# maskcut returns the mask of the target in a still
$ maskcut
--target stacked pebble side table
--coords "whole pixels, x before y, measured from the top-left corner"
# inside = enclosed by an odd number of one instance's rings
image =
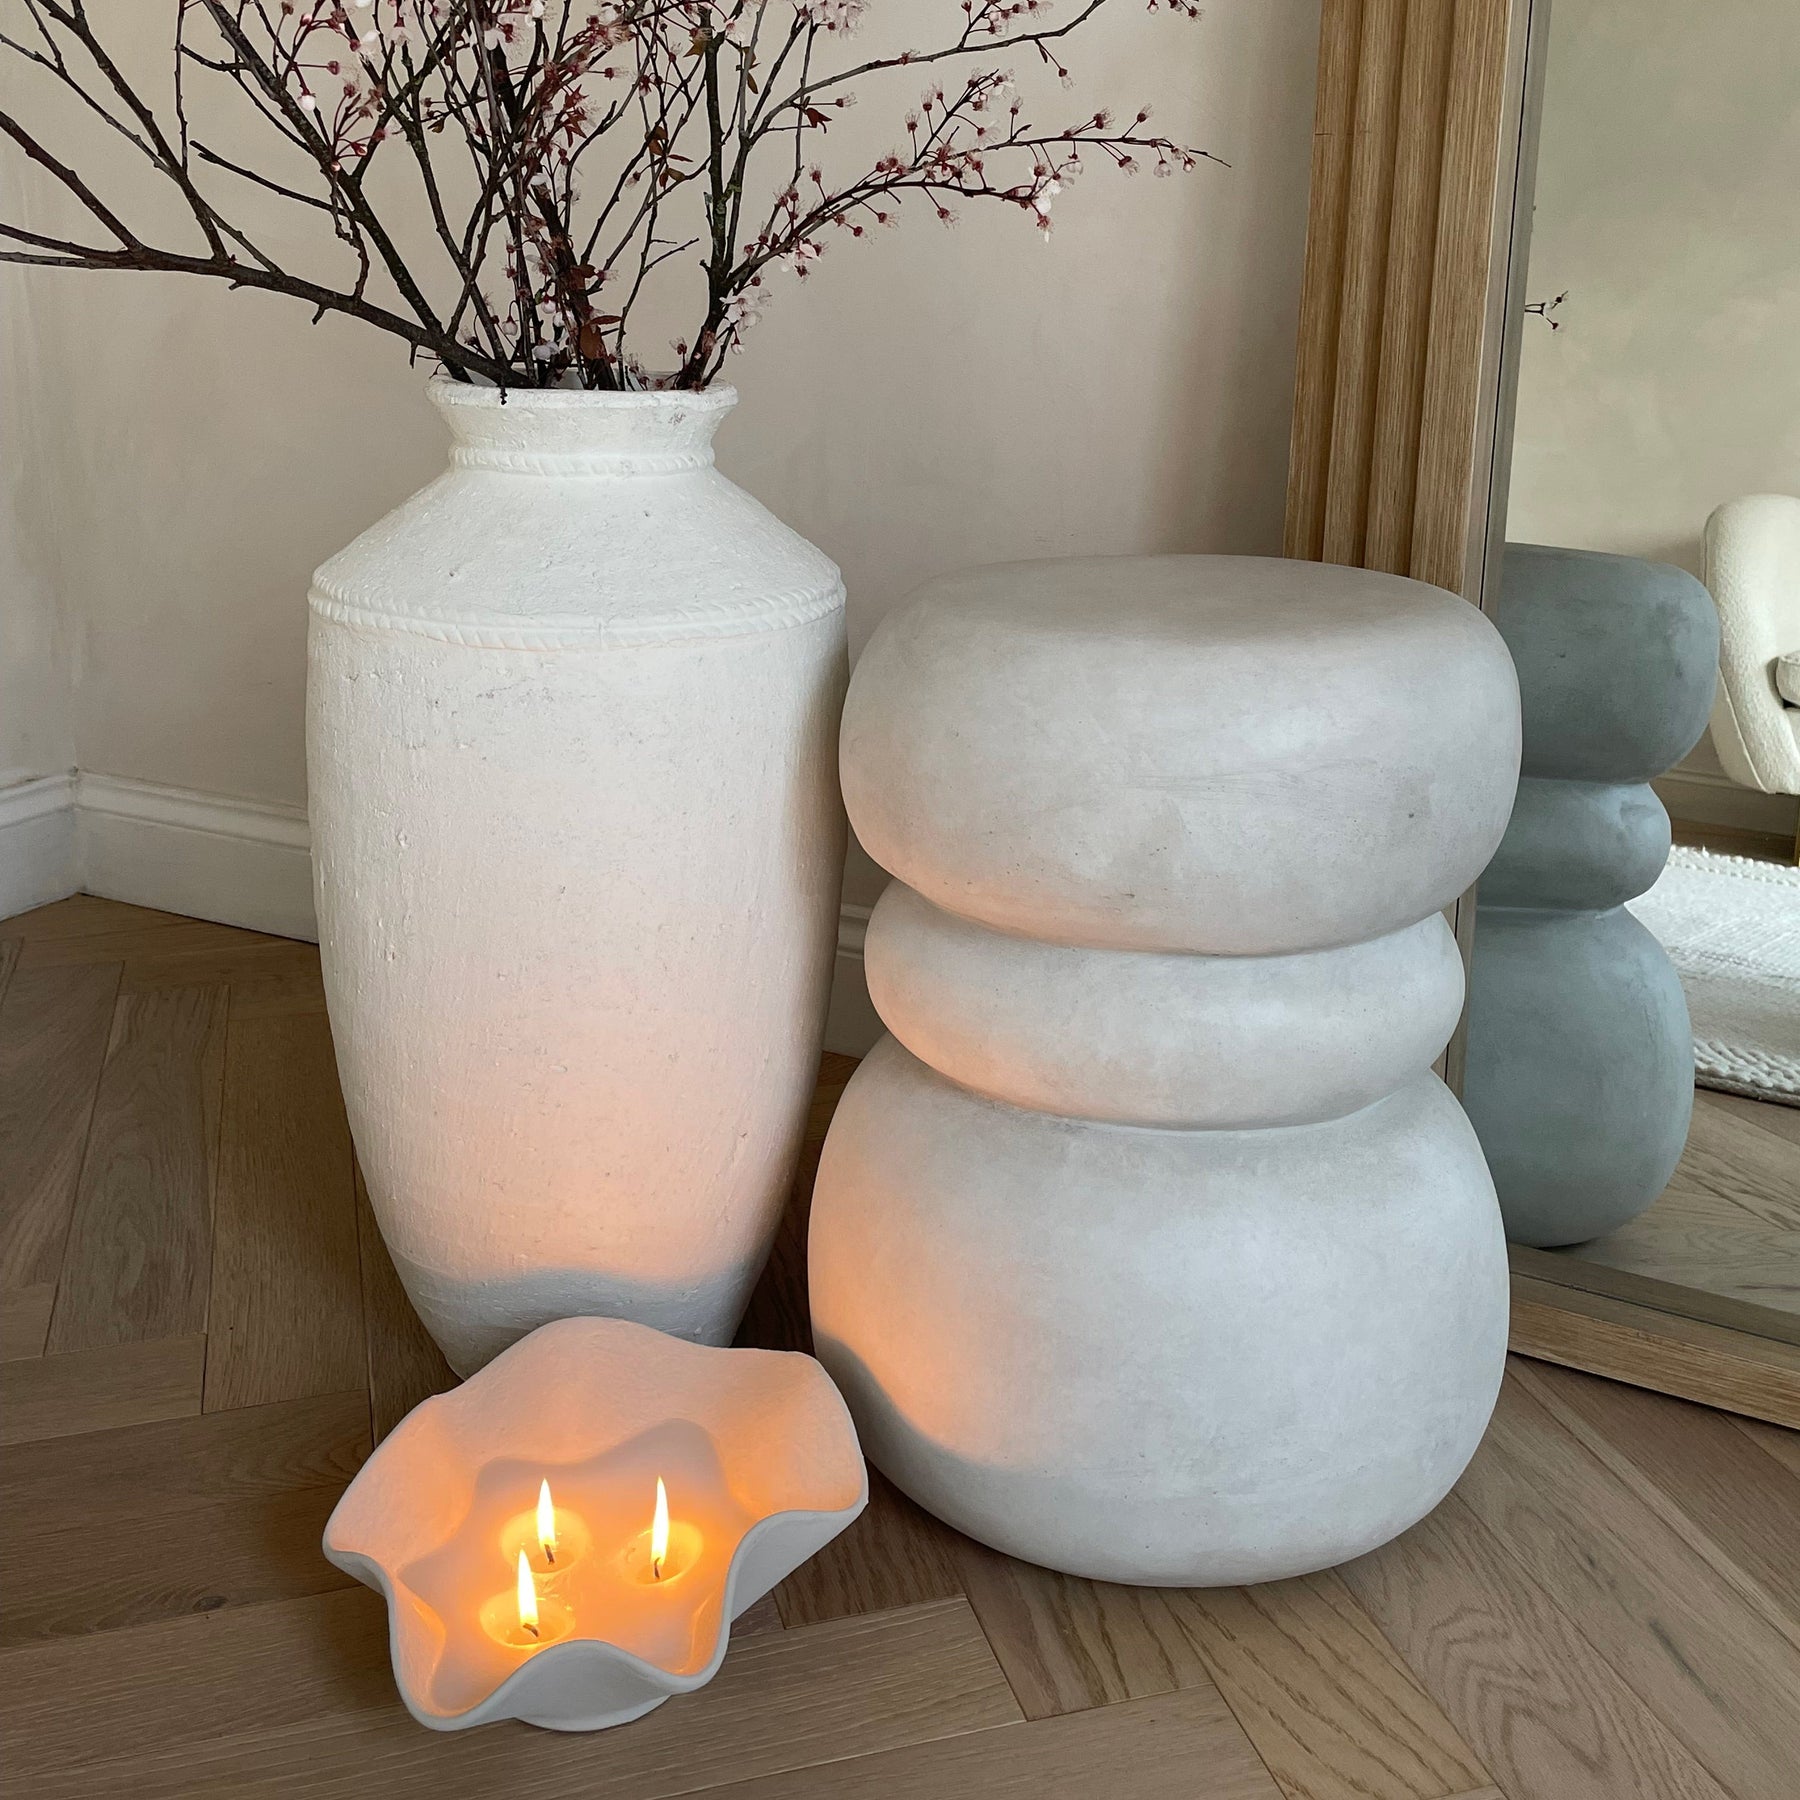
[[[871,919],[865,957],[872,997],[890,1031],[852,1079],[825,1146],[811,1223],[810,1276],[816,1348],[850,1403],[869,1457],[925,1507],[973,1537],[1034,1562],[1103,1580],[1198,1585],[1273,1580],[1355,1556],[1403,1530],[1446,1493],[1478,1443],[1498,1389],[1507,1332],[1507,1268],[1495,1194],[1472,1129],[1430,1067],[1459,1016],[1462,968],[1440,911],[1481,869],[1503,833],[1518,773],[1519,700],[1506,648],[1478,611],[1434,588],[1369,572],[1255,558],[1171,557],[1004,564],[933,582],[879,628],[853,677],[840,752],[847,807],[864,846],[895,878]]]

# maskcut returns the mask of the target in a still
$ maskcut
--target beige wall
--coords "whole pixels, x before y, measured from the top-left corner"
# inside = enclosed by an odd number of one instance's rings
[[[1200,25],[1182,25],[1125,0],[1100,16],[1075,64],[1083,87],[1067,101],[1151,99],[1159,129],[1217,151],[1232,164],[1169,181],[1090,179],[1063,199],[1049,245],[1010,212],[972,206],[951,232],[922,216],[871,242],[834,248],[811,283],[784,291],[729,372],[744,400],[721,438],[722,466],[843,565],[856,645],[907,589],[931,573],[968,562],[1081,552],[1279,549],[1307,183],[1317,0],[1214,0]],[[442,434],[397,343],[337,320],[314,327],[294,304],[173,277],[31,275],[39,316],[33,364],[43,406],[26,442],[9,432],[7,463],[50,528],[74,651],[74,749],[84,769],[279,803],[303,800],[304,593],[310,568],[436,471]],[[140,52],[155,53],[167,9],[143,8]],[[870,94],[852,120],[885,130]],[[872,874],[861,872],[851,897],[872,897]]]
[[[34,283],[16,266],[0,264],[0,790],[22,780],[68,770],[75,759],[68,646],[58,603],[53,558],[54,533],[45,518],[33,515],[49,498],[31,477],[28,448],[46,435],[35,410],[41,391],[34,359]],[[17,192],[0,173],[0,205],[17,204]]]
[[[1510,537],[1652,557],[1698,571],[1702,527],[1713,507],[1744,492],[1800,491],[1800,7],[1791,0],[1554,0],[1529,279],[1534,301],[1568,290],[1557,333],[1526,319],[1509,518]]]

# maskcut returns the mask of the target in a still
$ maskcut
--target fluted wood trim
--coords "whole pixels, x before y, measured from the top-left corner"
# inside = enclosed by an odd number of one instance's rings
[[[1409,247],[1436,240],[1443,147],[1455,10],[1440,0],[1410,7],[1402,60],[1400,111],[1394,158],[1382,338],[1364,538],[1360,551],[1371,566],[1394,571],[1410,567],[1422,412],[1430,334],[1433,264],[1409,252]]]
[[[1326,0],[1322,17],[1312,153],[1309,216],[1303,280],[1287,504],[1285,554],[1299,558],[1319,560],[1323,541],[1326,484],[1329,472],[1350,165],[1348,150],[1355,104],[1362,0]]]
[[[1421,406],[1414,539],[1408,573],[1479,599],[1468,587],[1470,544],[1485,531],[1486,482],[1480,479],[1484,447],[1477,428],[1485,420],[1491,437],[1493,418],[1487,387],[1497,373],[1487,349],[1498,324],[1491,298],[1506,269],[1496,241],[1496,211],[1510,219],[1510,170],[1502,170],[1509,22],[1518,0],[1458,0],[1446,102],[1425,385]]]
[[[1478,599],[1499,379],[1499,348],[1525,42],[1533,0],[1324,0],[1308,243],[1304,278],[1285,547],[1288,555],[1410,574]]]
[[[1379,331],[1369,327],[1381,318],[1387,273],[1395,154],[1400,119],[1401,69],[1409,0],[1363,0],[1352,130],[1346,145],[1350,166],[1338,320],[1338,342],[1321,552],[1327,561],[1356,564],[1362,562],[1382,350]]]

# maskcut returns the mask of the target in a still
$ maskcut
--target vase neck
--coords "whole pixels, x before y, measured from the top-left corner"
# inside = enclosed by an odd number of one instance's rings
[[[452,434],[452,466],[549,477],[652,475],[702,469],[714,463],[712,440],[720,421],[736,402],[736,391],[726,385],[701,391],[603,392],[563,389],[494,389],[438,378],[429,383],[429,393]]]

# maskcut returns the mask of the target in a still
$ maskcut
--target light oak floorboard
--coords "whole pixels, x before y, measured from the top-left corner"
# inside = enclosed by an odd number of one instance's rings
[[[254,1736],[287,1727],[398,1707],[389,1664],[385,1604],[378,1594],[359,1586],[324,1596],[161,1621],[155,1624],[0,1652],[0,1730],[15,1777],[34,1776],[151,1751],[178,1761],[209,1740]]]
[[[1289,1800],[1430,1800],[1486,1780],[1489,1773],[1435,1700],[1427,1695],[1336,1574],[1328,1571],[1303,1578],[1249,1587],[1169,1594],[1170,1611]]]
[[[1345,1566],[1341,1573],[1352,1593],[1448,1715],[1510,1800],[1730,1800],[1725,1791],[1621,1678],[1604,1663],[1574,1624],[1453,1494],[1434,1513],[1392,1543]]]
[[[1733,1425],[1794,1475],[1800,1478],[1800,1431],[1741,1416],[1730,1419]]]
[[[229,983],[232,1018],[243,1020],[325,1010],[325,1000],[317,945],[286,940],[252,941],[245,945],[172,954],[135,956],[126,964],[121,991],[126,994],[149,992],[162,988]]]
[[[117,962],[100,966],[16,971],[0,1007],[0,1288],[28,1287],[57,1280],[93,1105],[106,1053],[121,970]]]
[[[203,921],[183,920],[144,927],[138,925],[77,935],[25,938],[20,958],[20,972],[32,969],[163,956],[204,951],[236,952],[257,944],[275,944],[292,941]]]
[[[147,929],[161,925],[183,925],[193,923],[189,918],[82,893],[42,906],[4,921],[5,936],[36,940],[93,935],[97,933]]]
[[[115,1519],[100,1533],[70,1522],[45,1522],[27,1532],[12,1518],[0,1524],[0,1552],[9,1571],[0,1605],[0,1645],[114,1630],[154,1620],[327,1592],[354,1582],[320,1553],[321,1534],[343,1488],[308,1487],[211,1503],[192,1503]]]
[[[367,1382],[352,1154],[326,1018],[310,1014],[230,1023],[219,1156],[205,1403],[208,1412],[354,1388]]]
[[[27,1533],[65,1521],[100,1535],[143,1517],[198,1504],[246,1502],[303,1488],[342,1488],[354,1475],[370,1449],[366,1396],[360,1390],[16,1445],[0,1465],[0,1530],[13,1523]]]
[[[211,1190],[225,1052],[226,988],[213,985],[120,996],[92,1117],[77,1197],[64,1250],[48,1349],[54,1353],[205,1331],[211,1245]]]
[[[880,1754],[709,1789],[720,1800],[984,1800],[1088,1800],[1129,1795],[1131,1800],[1280,1800],[1280,1792],[1217,1695],[1208,1688],[1144,1699],[1118,1706],[910,1745]]]
[[[1800,1146],[1800,1108],[1709,1090],[1698,1090],[1696,1096],[1696,1108],[1705,1107],[1725,1116],[1773,1134],[1796,1146]]]
[[[1567,1369],[1520,1359],[1513,1365],[1513,1378],[1747,1598],[1792,1635],[1800,1631],[1800,1469],[1789,1469],[1768,1454],[1729,1415]]]
[[[961,1540],[963,1585],[1028,1718],[1042,1718],[1178,1690],[1217,1687],[1289,1800],[1431,1800],[1487,1778],[1483,1766],[1333,1574],[1250,1588],[1203,1590],[1160,1590],[1091,1582],[1042,1570]]]
[[[1694,1109],[1687,1145],[1669,1185],[1673,1192],[1723,1199],[1780,1231],[1800,1231],[1800,1150],[1776,1133],[1761,1129],[1746,1130],[1738,1116],[1699,1100]]]
[[[783,1631],[785,1627],[772,1593],[766,1594],[731,1623],[731,1638],[736,1639]]]
[[[1695,1194],[1671,1185],[1645,1213],[1618,1230],[1562,1254],[1572,1260],[1614,1268],[1788,1313],[1800,1314],[1800,1216],[1787,1228],[1764,1223],[1754,1212],[1712,1194]]]
[[[18,1444],[192,1415],[200,1410],[206,1347],[204,1336],[107,1346],[102,1349],[0,1362],[0,1444]]]
[[[373,1441],[380,1442],[416,1404],[457,1385],[457,1379],[413,1309],[380,1234],[359,1169],[355,1176],[364,1327],[366,1339],[366,1376]]]
[[[854,1524],[774,1590],[782,1618],[790,1629],[862,1613],[875,1613],[963,1594],[957,1562],[958,1535],[925,1513],[874,1469],[869,1470],[870,1504]]]
[[[1648,1219],[1660,1214],[1666,1201],[1676,1202],[1672,1211],[1697,1227],[1724,1230],[1758,1229],[1779,1235],[1800,1227],[1800,1203],[1791,1206],[1780,1192],[1757,1192],[1753,1182],[1735,1185],[1722,1177],[1708,1182],[1690,1174],[1684,1178],[1679,1167],[1668,1188],[1639,1219]],[[1732,1137],[1740,1141],[1754,1141],[1759,1135],[1768,1143],[1782,1149],[1781,1140],[1755,1129],[1732,1127]],[[1587,1245],[1571,1247],[1563,1254],[1583,1254]],[[1613,1233],[1592,1242],[1603,1244],[1620,1233]],[[1759,1154],[1755,1161],[1767,1161]]]
[[[49,1282],[20,1288],[0,1289],[0,1360],[38,1356],[43,1353],[55,1297],[55,1283]]]
[[[397,1705],[379,1597],[342,1581],[318,1554],[319,1524],[376,1432],[450,1377],[407,1305],[354,1177],[309,947],[254,939],[149,953],[180,921],[145,927],[125,908],[77,936],[136,933],[145,946],[125,965],[118,1019],[192,985],[230,988],[214,1282],[238,1339],[212,1370],[224,1409],[203,1414],[200,1335],[0,1363],[0,1426],[38,1439],[0,1456],[0,1557],[21,1579],[1,1581],[0,1723],[12,1782],[30,1794],[590,1794],[646,1799],[739,1783],[739,1799],[1061,1792],[1103,1798],[1173,1791],[1208,1800],[1236,1770],[1292,1800],[1572,1800],[1723,1799],[1703,1707],[1717,1690],[1749,1748],[1731,1752],[1755,1779],[1787,1741],[1779,1694],[1795,1583],[1787,1493],[1800,1484],[1800,1436],[1527,1364],[1467,1488],[1492,1529],[1461,1499],[1348,1572],[1247,1590],[1160,1592],[1075,1581],[973,1547],[880,1481],[866,1521],[740,1622],[720,1680],[621,1732],[572,1740],[513,1726],[449,1735],[424,1732]],[[778,1254],[746,1324],[745,1341],[805,1345],[804,1236],[814,1160],[851,1060],[826,1058]],[[55,1269],[0,1313],[28,1349],[41,1349]],[[1715,1188],[1689,1191],[1721,1215],[1733,1204]],[[85,972],[67,963],[36,972],[65,983]],[[1741,1136],[1762,1129],[1714,1109]]]
[[[1582,1635],[1737,1800],[1793,1800],[1793,1772],[1800,1767],[1800,1645],[1744,1604],[1733,1586],[1519,1385],[1507,1381],[1484,1443],[1456,1489],[1458,1498],[1577,1624]]]
[[[1027,1564],[959,1538],[955,1547],[962,1583],[1027,1718],[1034,1720],[1213,1683],[1201,1659],[1170,1613],[1170,1599],[1160,1590],[1088,1581]]]
[[[966,1604],[949,1602],[900,1613],[751,1638],[733,1647],[714,1682],[695,1695],[675,1698],[631,1727],[597,1739],[506,1724],[459,1735],[423,1731],[394,1701],[387,1676],[374,1670],[366,1639],[381,1637],[380,1606],[332,1621],[341,1635],[354,1625],[367,1638],[344,1651],[358,1672],[355,1695],[321,1693],[329,1679],[313,1658],[292,1695],[246,1692],[249,1669],[278,1677],[281,1665],[243,1631],[233,1647],[249,1653],[229,1667],[194,1638],[158,1646],[174,1685],[161,1698],[134,1686],[135,1734],[109,1761],[90,1760],[35,1779],[33,1795],[131,1796],[292,1795],[314,1800],[370,1794],[440,1800],[446,1792],[531,1795],[532,1800],[658,1800],[739,1779],[787,1772],[1016,1721],[1018,1710]],[[75,1669],[76,1688],[60,1697],[36,1681],[26,1698],[27,1771],[36,1745],[56,1751],[54,1713],[69,1719],[86,1686]],[[200,1685],[215,1688],[198,1719],[179,1711],[176,1694]],[[95,1741],[119,1746],[124,1733],[103,1723]],[[231,1718],[229,1698],[242,1691],[251,1716]],[[256,1608],[235,1616],[253,1628],[274,1608]],[[291,1611],[280,1627],[289,1637],[300,1621]],[[162,1738],[165,1720],[179,1741]]]

